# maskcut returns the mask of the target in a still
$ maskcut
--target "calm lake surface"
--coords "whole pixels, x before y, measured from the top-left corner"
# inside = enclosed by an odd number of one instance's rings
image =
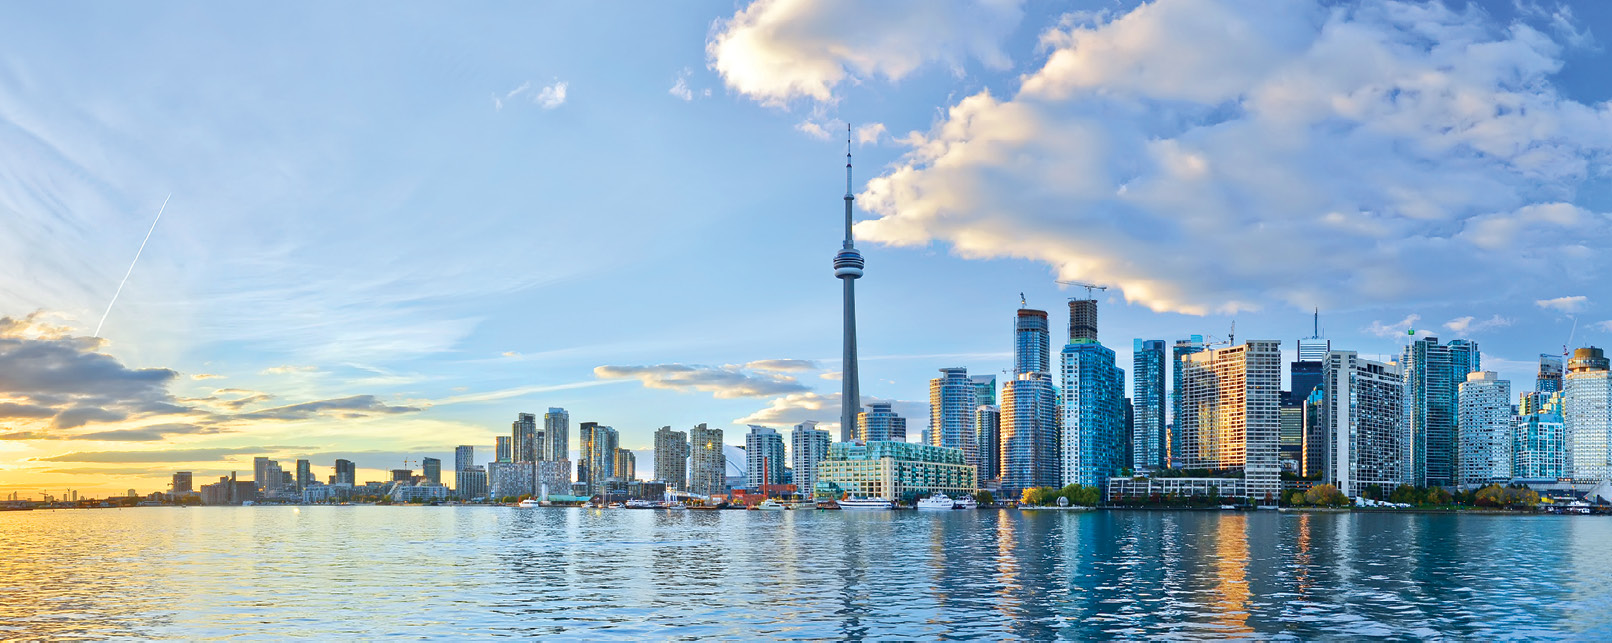
[[[347,507],[147,508],[0,513],[0,638],[427,637],[898,639],[1211,638],[1612,638],[1612,517],[1196,512],[739,512],[357,506]]]

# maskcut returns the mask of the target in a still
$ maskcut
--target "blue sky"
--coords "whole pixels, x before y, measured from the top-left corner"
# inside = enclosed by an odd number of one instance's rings
[[[869,266],[858,286],[864,395],[900,401],[915,435],[925,421],[928,378],[947,365],[987,374],[1007,367],[1018,294],[1064,323],[1062,278],[1107,284],[1101,335],[1129,371],[1131,339],[1205,335],[1292,340],[1308,334],[1312,306],[1335,347],[1391,356],[1409,328],[1479,341],[1485,364],[1529,390],[1536,356],[1572,344],[1612,344],[1605,249],[1612,238],[1612,111],[1607,46],[1612,7],[1602,3],[1444,3],[1162,0],[1137,2],[483,4],[290,3],[252,11],[206,3],[18,4],[0,10],[0,316],[0,488],[159,488],[168,471],[249,471],[251,456],[312,457],[322,477],[335,457],[353,456],[371,470],[474,443],[483,460],[517,413],[555,406],[620,429],[624,446],[647,450],[654,428],[709,422],[740,444],[745,421],[778,426],[838,418],[839,286],[828,266],[839,241],[845,121],[857,127],[858,236]],[[172,198],[96,340],[90,337],[164,199]]]

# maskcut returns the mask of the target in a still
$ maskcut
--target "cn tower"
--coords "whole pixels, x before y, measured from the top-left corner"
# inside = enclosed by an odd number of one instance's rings
[[[842,280],[844,301],[843,311],[844,319],[843,331],[841,441],[850,441],[855,438],[858,414],[860,410],[855,315],[854,282],[863,275],[864,261],[860,253],[854,248],[852,213],[854,198],[852,191],[851,137],[850,125],[847,123],[847,183],[844,197],[845,211],[845,237],[842,248],[835,256],[833,265],[836,277]]]

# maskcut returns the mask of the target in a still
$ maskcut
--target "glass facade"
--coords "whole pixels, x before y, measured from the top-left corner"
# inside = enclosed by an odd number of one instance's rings
[[[1564,380],[1563,405],[1562,413],[1568,440],[1567,462],[1571,478],[1576,482],[1597,482],[1607,480],[1612,471],[1612,374],[1602,351],[1596,348],[1575,349]]]
[[[978,466],[980,460],[975,432],[976,428],[975,412],[978,405],[975,385],[969,377],[965,368],[942,368],[940,377],[930,380],[930,419],[928,433],[930,445],[963,450],[966,463]]]
[[[777,485],[784,484],[786,463],[784,442],[781,434],[771,428],[749,425],[750,430],[745,436],[747,461],[747,486],[753,490],[759,490],[762,485]]]
[[[1423,486],[1447,486],[1457,482],[1458,437],[1456,400],[1458,384],[1479,365],[1477,344],[1466,340],[1455,340],[1443,346],[1436,337],[1425,337],[1411,342],[1405,348],[1400,362],[1405,384],[1403,422],[1408,434],[1406,460],[1409,465],[1407,483]]]
[[[1130,464],[1125,459],[1127,434],[1123,410],[1125,372],[1116,366],[1114,352],[1093,340],[1073,339],[1061,351],[1061,426],[1060,483],[1103,487],[1110,476],[1116,475]]]
[[[1059,486],[1058,421],[1057,391],[1046,373],[1034,372],[1021,375],[1003,385],[1000,417],[1001,489],[1011,497],[1016,497],[1024,489],[1042,486]]]
[[[1553,482],[1568,478],[1570,473],[1567,463],[1567,435],[1561,411],[1561,398],[1559,394],[1539,412],[1517,416],[1513,439],[1513,479],[1520,480]]]
[[[1030,372],[1050,373],[1050,334],[1047,315],[1045,311],[1029,309],[1019,309],[1016,316],[1015,337],[1015,375]]]
[[[906,419],[894,412],[890,402],[872,402],[867,405],[867,410],[858,414],[858,425],[855,439],[863,441],[906,441]]]
[[[1164,467],[1166,463],[1166,429],[1165,342],[1161,340],[1146,340],[1136,339],[1133,343],[1132,396],[1133,424],[1131,468],[1139,472],[1153,471]]]
[[[1182,462],[1181,452],[1182,448],[1180,437],[1181,395],[1183,380],[1183,362],[1187,356],[1204,350],[1204,341],[1202,335],[1191,335],[1189,339],[1176,341],[1172,350],[1172,381],[1169,393],[1171,407],[1168,422],[1170,426],[1167,442],[1166,467],[1180,467]]]
[[[887,441],[834,442],[829,448],[827,457],[818,464],[818,479],[814,488],[814,495],[821,498],[839,498],[844,496],[875,497],[910,502],[918,496],[941,492],[954,496],[973,493],[977,490],[976,467],[965,463],[962,450],[911,443]]]

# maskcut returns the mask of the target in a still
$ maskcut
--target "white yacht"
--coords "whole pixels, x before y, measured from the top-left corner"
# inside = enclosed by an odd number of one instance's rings
[[[955,509],[955,501],[944,493],[937,493],[926,498],[919,500],[916,505],[917,510],[942,510],[949,511]]]
[[[528,498],[517,503],[517,508],[536,508],[540,506],[540,501],[535,498]]]
[[[956,509],[963,509],[972,510],[978,508],[978,504],[975,498],[969,495],[963,495],[953,500],[955,510]]]
[[[771,511],[781,511],[792,508],[775,499],[768,498],[757,505],[758,510]]]
[[[837,503],[841,510],[888,510],[893,508],[893,504],[891,500],[877,497],[867,498],[846,497],[838,501]]]

